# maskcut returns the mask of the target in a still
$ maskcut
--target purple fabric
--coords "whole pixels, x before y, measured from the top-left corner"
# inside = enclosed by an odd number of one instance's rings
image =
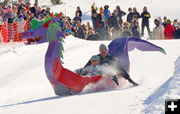
[[[53,73],[55,59],[61,60],[60,59],[60,54],[57,52],[60,52],[60,44],[59,42],[54,40],[55,41],[50,42],[45,56],[45,70],[47,77],[52,84],[52,81],[59,85],[61,85],[61,83],[56,80]]]
[[[129,38],[128,39],[128,51],[130,51],[136,48],[137,49],[141,51],[160,51],[162,48],[149,42],[145,40],[144,40],[137,38],[131,37]]]
[[[126,38],[118,38],[114,40],[110,43],[108,47],[109,47],[109,53],[110,55],[118,58],[121,65],[128,73],[130,67],[130,63],[129,58],[128,51],[131,51],[136,48],[137,49],[143,51],[161,51],[162,53],[163,48],[160,47],[153,44],[149,42],[138,38],[133,37],[130,37]]]
[[[44,37],[39,41],[36,43],[41,43],[48,42],[47,39],[47,31],[48,29],[42,26],[43,27],[41,27],[37,29],[31,29],[23,33],[22,34],[23,39],[33,38],[41,36]],[[57,40],[62,37],[64,38],[64,36],[63,32],[58,31],[56,35],[56,40]]]

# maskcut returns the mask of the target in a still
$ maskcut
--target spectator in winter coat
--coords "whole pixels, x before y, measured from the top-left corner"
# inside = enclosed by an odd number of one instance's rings
[[[91,18],[95,12],[97,15],[97,10],[98,10],[97,6],[95,4],[94,2],[93,5],[91,7]]]
[[[149,35],[150,37],[150,32],[149,23],[149,19],[151,16],[149,12],[147,11],[147,7],[144,7],[143,10],[142,14],[141,12],[142,24],[142,28],[141,35],[144,36],[144,28],[146,27]]]
[[[104,19],[104,13],[103,15],[104,9],[101,7],[100,6],[99,13]]]
[[[168,18],[167,23],[167,24],[164,30],[164,39],[173,39],[173,37],[175,30],[173,26],[172,27],[171,22]]]
[[[27,14],[30,14],[31,12],[30,8],[31,4],[32,3],[27,2],[29,3],[26,3],[26,9],[25,9],[27,12]]]
[[[97,28],[100,24],[105,22],[104,17],[103,19],[103,14],[102,16],[100,12],[99,14],[97,14],[96,26]]]
[[[117,16],[117,22],[118,20],[120,27],[123,22],[122,17],[126,15],[126,13],[120,9],[120,8],[119,4],[117,7],[116,5],[116,9],[118,13]]]
[[[82,20],[78,12],[76,12],[75,15],[74,19],[72,20],[76,22],[78,21],[82,22]]]
[[[113,57],[108,54],[108,47],[106,45],[102,44],[99,46],[99,50],[100,54],[96,55],[100,57],[100,65],[103,66],[104,66],[115,69],[117,76],[121,77],[121,76],[125,78],[126,79],[135,86],[139,85],[131,79],[129,75],[121,66],[117,58]],[[87,64],[86,63],[85,67],[91,65],[92,63],[90,59]],[[103,74],[107,72],[102,69],[103,70]]]
[[[104,12],[103,12],[105,20],[106,23],[108,19],[111,15],[110,16],[111,13],[109,9],[108,10],[109,6],[107,5],[105,5],[104,8]]]
[[[156,19],[155,18],[154,22],[156,26],[154,27],[152,37],[151,39],[156,40],[160,40],[164,39],[164,28],[162,24],[160,24],[160,21]]]
[[[102,75],[102,70],[99,64],[100,60],[100,56],[96,55],[95,55],[91,57],[90,62],[91,60],[91,65],[87,66],[82,70],[81,75],[90,76]]]
[[[92,20],[93,29],[96,30],[96,29],[98,25],[97,21],[98,23],[97,17],[97,13],[93,13],[91,18]]]
[[[47,7],[46,10],[44,8],[41,12],[41,14],[42,14],[46,17],[50,17],[52,15],[50,9],[50,7]]]
[[[163,26],[166,27],[167,23],[167,18],[168,17],[164,16],[163,21]]]
[[[132,21],[131,20],[131,24],[130,28],[132,32],[132,36],[136,37],[137,38],[141,38],[140,35],[140,29],[138,19],[136,15],[134,15]]]
[[[79,13],[79,16],[82,17],[82,12],[79,6],[78,5],[76,12],[77,13]]]
[[[130,24],[128,22],[124,22],[122,26],[123,28],[121,35],[121,37],[128,37],[132,36],[132,34],[130,30],[129,31]]]
[[[30,8],[31,14],[32,12],[37,19],[38,17],[37,11],[38,7],[38,4],[36,3],[33,5],[35,6]]]
[[[107,31],[107,27],[106,29],[104,22],[101,22],[97,28],[96,31],[98,34],[98,40],[106,40]]]
[[[77,37],[80,38],[85,39],[85,35],[84,30],[79,20],[77,23]]]
[[[175,25],[175,26],[174,39],[180,39],[180,25],[178,24]]]
[[[136,16],[134,17],[140,18],[141,17],[139,13],[136,8],[135,6],[133,9],[133,17]]]
[[[111,15],[108,19],[107,24],[108,22],[108,27],[112,28],[113,27],[115,29],[119,29],[120,28],[119,24],[117,20],[117,12],[115,11],[111,14],[113,15],[109,14]]]
[[[178,20],[176,18],[173,22],[173,23],[174,29],[175,27],[178,23]]]
[[[112,32],[112,39],[118,38],[120,35],[120,29],[119,31],[120,27],[120,26],[118,22],[117,17],[118,12],[115,10],[112,14],[112,15],[108,20],[108,26],[111,30]]]
[[[129,14],[128,12],[127,18],[127,22],[131,23],[133,16],[132,8],[128,8]]]

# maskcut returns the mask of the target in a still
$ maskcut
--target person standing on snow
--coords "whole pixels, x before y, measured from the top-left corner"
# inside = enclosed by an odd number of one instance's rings
[[[144,36],[144,28],[146,27],[149,35],[150,37],[150,33],[149,22],[149,18],[151,18],[151,16],[149,12],[147,11],[147,7],[145,7],[144,6],[143,11],[141,14],[142,22],[141,35]]]
[[[167,22],[167,24],[164,30],[164,39],[173,39],[173,37],[175,30],[173,26],[171,24],[171,20],[168,19]]]
[[[119,77],[123,76],[121,77],[123,77],[131,83],[134,85],[132,86],[138,86],[138,84],[131,79],[130,76],[121,66],[118,59],[114,57],[109,55],[108,52],[108,47],[106,45],[102,44],[99,46],[99,50],[100,54],[96,55],[100,57],[100,64],[103,68],[103,66],[106,67],[106,66],[109,67],[105,69],[111,68],[109,69],[113,69],[112,68],[116,71],[116,75]],[[85,67],[91,65],[92,63],[90,59],[87,64],[86,63]],[[106,75],[106,72],[108,72],[109,74],[110,71],[103,71],[104,72],[105,72]]]
[[[156,40],[160,40],[164,39],[164,28],[162,24],[160,24],[160,21],[156,19],[155,18],[154,22],[156,26],[154,27],[152,37],[151,39]]]
[[[128,8],[129,14],[128,12],[127,18],[127,22],[131,23],[132,19],[133,19],[133,15],[134,15],[132,11],[132,8]]]
[[[123,21],[122,17],[126,15],[126,13],[125,12],[121,10],[120,6],[118,6],[120,5],[116,6],[116,9],[118,13],[117,16],[117,22],[118,20],[120,27],[121,25],[123,22]]]
[[[74,13],[79,13],[79,17],[82,17],[82,12],[79,6],[78,5],[76,12]]]

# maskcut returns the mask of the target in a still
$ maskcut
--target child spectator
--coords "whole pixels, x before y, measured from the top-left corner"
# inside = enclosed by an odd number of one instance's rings
[[[126,22],[123,22],[122,28],[123,26],[123,28],[121,36],[124,37],[128,37],[132,36],[132,34],[130,30],[129,31],[130,23]]]

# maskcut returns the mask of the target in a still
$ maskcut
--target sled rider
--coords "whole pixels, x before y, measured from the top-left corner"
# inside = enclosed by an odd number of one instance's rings
[[[112,66],[110,67],[116,69],[115,72],[116,70],[116,74],[115,74],[117,77],[113,77],[113,79],[115,78],[116,80],[118,76],[119,77],[123,77],[131,83],[134,85],[132,86],[138,86],[138,84],[131,79],[130,76],[121,66],[118,59],[108,54],[108,47],[106,45],[102,44],[99,46],[99,51],[100,53],[96,56],[100,56],[100,65],[107,65]],[[91,65],[91,60],[89,60],[87,64],[86,63],[85,67]]]

